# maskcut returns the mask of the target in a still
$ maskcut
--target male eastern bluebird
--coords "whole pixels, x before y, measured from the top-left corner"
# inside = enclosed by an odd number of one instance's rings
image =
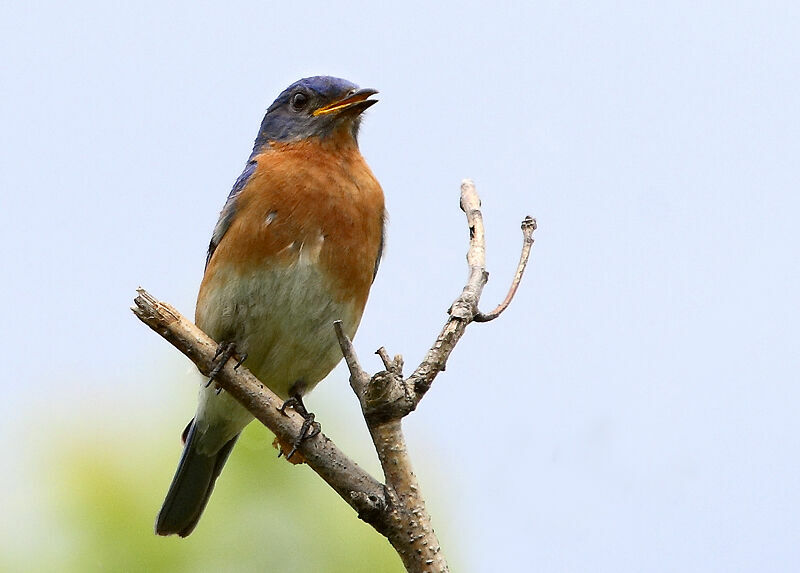
[[[301,79],[284,90],[267,110],[245,169],[236,181],[214,229],[196,307],[196,324],[228,350],[234,349],[254,375],[284,400],[291,402],[308,421],[314,420],[302,405],[302,396],[315,387],[342,358],[332,323],[340,319],[346,335],[355,336],[382,253],[385,215],[382,189],[358,150],[357,137],[362,113],[378,100],[367,99],[378,91],[361,88],[343,79],[320,76]],[[234,399],[206,384],[201,388],[197,412],[184,433],[185,446],[177,470],[155,524],[156,534],[187,536],[193,531],[208,501],[215,482],[241,431],[254,417]],[[231,354],[230,350],[220,358],[225,362]]]

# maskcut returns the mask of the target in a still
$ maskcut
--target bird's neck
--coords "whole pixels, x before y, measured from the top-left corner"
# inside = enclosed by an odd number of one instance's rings
[[[279,141],[269,141],[269,147],[273,150],[278,151],[289,148],[304,147],[315,147],[321,151],[328,152],[344,153],[348,155],[355,153],[359,155],[359,149],[357,141],[348,130],[340,129],[322,137],[314,136],[300,140],[283,142]]]

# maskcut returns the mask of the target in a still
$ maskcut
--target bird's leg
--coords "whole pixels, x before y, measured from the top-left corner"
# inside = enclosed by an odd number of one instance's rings
[[[317,435],[321,432],[320,424],[316,422],[314,414],[308,411],[304,405],[300,394],[295,394],[285,401],[279,409],[280,412],[285,415],[285,411],[287,407],[293,408],[303,419],[303,423],[300,431],[293,443],[290,452],[285,456],[289,461],[304,440],[309,439]],[[282,451],[280,451],[279,456],[281,455]]]
[[[218,345],[214,358],[214,365],[209,374],[209,379],[205,385],[207,389],[213,382],[216,377],[230,358],[234,355],[236,350],[235,343],[231,342],[223,342]],[[246,357],[246,355],[236,365],[237,368]],[[222,389],[218,388],[217,393]]]

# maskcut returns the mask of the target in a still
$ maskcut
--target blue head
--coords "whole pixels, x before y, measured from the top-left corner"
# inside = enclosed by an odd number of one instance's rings
[[[347,135],[356,141],[362,112],[378,101],[366,99],[378,92],[372,89],[359,89],[358,86],[346,80],[327,76],[316,76],[299,80],[284,90],[267,110],[255,142],[254,153],[272,141],[281,142],[298,141],[313,137],[326,138],[334,134]]]

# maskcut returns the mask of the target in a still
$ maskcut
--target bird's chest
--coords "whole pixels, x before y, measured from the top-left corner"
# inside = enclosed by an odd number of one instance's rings
[[[271,166],[261,163],[237,202],[236,214],[209,262],[198,299],[196,318],[199,326],[218,341],[231,340],[248,356],[246,364],[277,392],[283,394],[289,385],[302,379],[311,387],[329,372],[341,357],[332,326],[334,320],[342,320],[348,336],[354,335],[365,305],[380,247],[383,221],[383,196],[379,186],[365,164],[316,155],[305,161],[282,160]]]
[[[229,230],[222,239],[209,266],[217,259],[255,268],[265,265],[296,264],[316,265],[331,281],[331,296],[365,301],[371,283],[374,266],[379,254],[383,227],[384,205],[382,190],[357,150],[349,153],[334,153],[300,147],[258,158],[258,167],[237,201],[236,214]]]

